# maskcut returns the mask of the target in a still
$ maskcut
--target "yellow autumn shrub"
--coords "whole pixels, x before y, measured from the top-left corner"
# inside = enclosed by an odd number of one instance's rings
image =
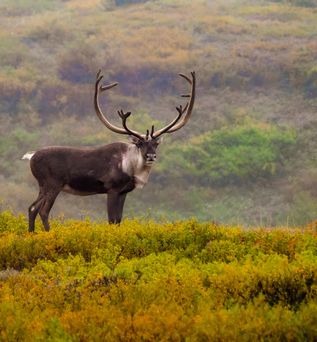
[[[120,226],[88,221],[53,221],[51,232],[38,231],[33,234],[28,233],[26,219],[22,216],[15,216],[9,212],[2,212],[0,218],[0,341],[162,341],[206,341],[215,340],[250,341],[259,340],[312,341],[317,338],[317,241],[316,232],[310,228],[292,229],[281,228],[271,229],[245,229],[241,227],[219,226],[209,222],[201,223],[193,220],[170,223],[159,223],[151,221],[125,220]]]

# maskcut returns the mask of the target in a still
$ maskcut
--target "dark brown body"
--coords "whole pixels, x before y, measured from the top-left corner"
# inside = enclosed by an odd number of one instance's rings
[[[44,186],[49,179],[57,183],[58,187],[62,189],[66,185],[78,192],[78,195],[84,195],[107,193],[111,190],[118,192],[124,191],[133,179],[122,171],[122,157],[127,151],[128,144],[122,143],[115,143],[95,148],[52,147],[45,148],[36,152],[31,159],[30,164],[31,170],[34,176],[38,181],[40,186]],[[66,192],[72,192],[67,189]]]
[[[29,230],[34,232],[34,224],[37,213],[41,216],[45,229],[49,231],[48,216],[58,194],[62,191],[83,196],[98,194],[108,194],[108,214],[110,223],[117,223],[121,221],[122,213],[126,194],[135,188],[135,181],[134,176],[123,172],[122,167],[123,156],[127,156],[129,144],[121,143],[114,143],[109,145],[93,148],[51,147],[45,148],[36,152],[31,158],[30,163],[31,170],[39,185],[39,194],[36,200],[29,208]]]

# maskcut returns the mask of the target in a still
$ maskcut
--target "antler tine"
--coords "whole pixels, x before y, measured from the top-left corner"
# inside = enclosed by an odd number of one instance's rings
[[[178,74],[182,77],[187,80],[190,85],[191,85],[191,90],[189,95],[190,100],[189,101],[185,107],[184,111],[185,113],[181,120],[171,128],[169,129],[167,133],[171,133],[174,132],[182,127],[189,121],[194,105],[195,100],[196,82],[196,76],[194,71],[192,72],[191,73],[191,79],[187,76],[183,74]],[[189,96],[184,96],[184,97],[188,97]]]
[[[152,126],[151,136],[153,139],[157,138],[164,133],[168,132],[168,130],[176,124],[179,120],[184,112],[182,108],[182,106],[178,107],[176,107],[177,111],[178,111],[178,115],[177,116],[170,124],[166,126],[162,129],[154,133],[154,126]]]
[[[101,75],[101,69],[99,69],[96,75],[96,80],[101,76],[102,79],[103,75]]]
[[[151,138],[155,139],[154,138],[153,133],[154,135],[154,125],[152,125],[151,129],[151,133],[150,134]]]
[[[106,86],[102,85],[100,87],[100,91],[102,91],[102,92],[106,90],[110,89],[118,85],[118,82],[115,82]]]
[[[165,133],[171,133],[179,129],[185,125],[188,121],[192,113],[193,105],[194,107],[195,95],[196,79],[195,72],[191,72],[191,75],[192,79],[191,79],[187,76],[184,74],[180,73],[179,75],[183,78],[191,85],[191,89],[190,94],[182,95],[182,97],[188,97],[191,99],[187,103],[183,110],[182,106],[176,108],[179,114],[175,120],[170,124],[152,134],[156,138],[162,134]]]
[[[176,107],[177,111],[182,114],[187,110],[189,103],[186,103],[185,107],[183,109],[181,104],[179,107]]]
[[[124,113],[122,109],[121,110],[117,110],[119,111],[117,112],[121,119],[125,122],[127,118],[131,115],[131,112],[128,112]]]
[[[117,84],[118,86],[118,82],[115,82],[110,84],[105,86],[106,85],[101,85],[99,88],[100,91],[104,91],[112,88],[116,86]],[[101,73],[101,71],[100,69],[97,73],[96,78],[96,84],[97,82],[99,86],[100,81],[102,80],[103,76]]]
[[[144,140],[144,138],[143,136],[139,134],[134,131],[133,131],[128,128],[126,123],[127,119],[131,114],[131,112],[124,113],[122,109],[119,112],[118,110],[118,114],[122,120],[122,124],[127,133],[128,134],[132,135],[136,137],[141,140]]]
[[[95,87],[94,100],[94,104],[95,110],[97,115],[100,120],[107,128],[116,133],[128,135],[127,134],[133,135],[139,138],[141,137],[143,140],[143,136],[137,132],[136,131],[124,128],[117,127],[117,126],[109,122],[109,121],[105,116],[102,111],[99,104],[99,93],[112,88],[119,84],[117,83],[119,82],[112,83],[108,85],[100,85],[101,80],[103,79],[103,75],[101,74],[101,70],[99,70],[96,75]],[[131,113],[126,117],[125,121],[127,118]],[[122,112],[124,115],[123,111]]]
[[[191,84],[192,84],[192,81],[189,77],[182,73],[179,73],[179,76],[183,77],[185,79]]]

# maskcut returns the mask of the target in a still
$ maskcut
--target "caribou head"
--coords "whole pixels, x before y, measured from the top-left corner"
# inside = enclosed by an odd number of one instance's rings
[[[100,70],[96,77],[94,99],[95,110],[99,119],[107,128],[116,133],[130,136],[131,144],[119,142],[92,148],[78,148],[61,146],[47,147],[34,152],[27,152],[22,159],[29,159],[32,173],[39,183],[39,194],[37,198],[29,207],[29,231],[34,231],[35,219],[38,213],[42,220],[45,229],[49,231],[48,215],[58,195],[61,191],[83,196],[103,193],[107,193],[107,201],[108,219],[110,223],[120,223],[122,215],[126,194],[136,188],[141,188],[147,183],[152,166],[156,159],[156,151],[163,134],[175,132],[187,123],[192,113],[195,99],[195,73],[191,72],[191,78],[183,74],[178,74],[190,84],[190,93],[181,96],[189,99],[185,106],[176,107],[177,115],[169,124],[156,131],[153,125],[143,134],[129,128],[126,122],[132,112],[117,111],[122,123],[122,128],[111,123],[101,109],[99,101],[99,94],[114,87],[119,83],[105,85],[101,84],[103,77]]]

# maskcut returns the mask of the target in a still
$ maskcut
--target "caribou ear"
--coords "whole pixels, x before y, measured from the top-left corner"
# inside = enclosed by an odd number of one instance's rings
[[[129,136],[129,141],[134,144],[137,145],[139,144],[141,140],[138,138],[134,136],[130,135]]]
[[[163,136],[161,136],[155,139],[158,145],[159,144],[163,141]]]

